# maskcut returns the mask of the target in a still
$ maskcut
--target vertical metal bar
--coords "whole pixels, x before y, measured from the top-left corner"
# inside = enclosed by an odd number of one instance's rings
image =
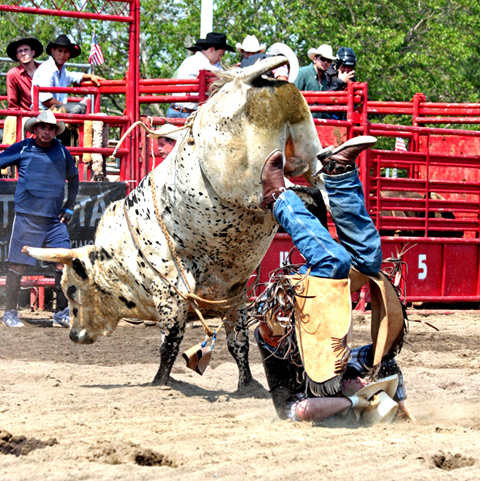
[[[200,70],[199,73],[199,105],[200,105],[205,102],[207,97],[206,92],[207,87],[206,84],[206,71],[204,70]]]
[[[354,121],[353,114],[354,116],[354,101],[353,103],[354,95],[354,83],[350,82],[347,85],[347,94],[348,92],[347,101],[347,120],[351,120]]]
[[[429,237],[428,233],[429,227],[429,202],[430,184],[429,180],[430,172],[430,133],[427,133],[426,137],[427,139],[426,165],[425,180],[425,231],[424,236]]]
[[[100,113],[100,105],[101,105],[100,101],[101,101],[100,91],[99,88],[96,94],[94,94],[94,113]],[[91,111],[89,108],[87,111]]]
[[[79,124],[79,146],[85,147],[84,146],[84,122],[83,122]],[[79,164],[79,179],[80,181],[84,181],[84,170]],[[79,155],[80,163],[82,163],[82,167],[84,165],[83,162],[83,154]]]
[[[363,125],[368,123],[368,107],[367,109],[368,103],[368,85],[366,82],[362,82],[360,85],[362,89],[362,102],[361,107],[362,105],[361,116],[361,124]],[[369,135],[365,133],[364,135]]]
[[[38,309],[42,311],[46,310],[45,309],[45,289],[43,286],[39,286],[38,289]]]
[[[39,92],[38,88],[40,88],[36,85],[33,86],[32,97],[32,110],[34,111],[38,111],[39,109]]]
[[[23,133],[22,124],[22,116],[17,116],[16,119],[16,142],[18,142],[22,140]]]

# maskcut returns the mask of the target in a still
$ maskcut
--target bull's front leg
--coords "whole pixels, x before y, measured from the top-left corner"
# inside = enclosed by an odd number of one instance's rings
[[[157,373],[152,383],[154,385],[162,386],[167,384],[174,363],[179,351],[180,345],[184,335],[187,318],[188,305],[176,294],[168,300],[158,303],[157,307],[160,317],[159,322],[160,328],[166,331],[160,350],[160,365]]]
[[[247,313],[247,309],[244,307],[239,310],[234,312],[226,319],[225,328],[227,336],[227,343],[229,351],[235,360],[239,370],[238,390],[244,388],[252,384],[253,378],[250,370],[248,358],[249,348],[248,330],[245,326],[248,317]]]

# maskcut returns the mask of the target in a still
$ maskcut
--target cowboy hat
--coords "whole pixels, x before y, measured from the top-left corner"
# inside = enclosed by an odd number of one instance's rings
[[[18,47],[22,45],[28,45],[35,53],[33,57],[36,58],[40,56],[43,52],[43,47],[40,41],[34,38],[22,38],[10,43],[7,47],[7,54],[12,60],[16,61],[18,60],[16,56]]]
[[[150,138],[154,138],[165,137],[177,141],[180,137],[182,131],[175,126],[169,123],[161,125],[159,129],[154,131],[147,136]]]
[[[248,53],[255,53],[259,52],[263,53],[266,49],[266,44],[261,44],[260,46],[258,39],[253,35],[247,35],[244,40],[242,44],[238,43],[236,45],[237,50],[240,51],[242,50]]]
[[[81,48],[76,44],[72,43],[67,35],[61,34],[56,39],[54,42],[49,42],[46,48],[46,54],[51,55],[52,48],[60,47],[64,47],[68,49],[71,53],[70,58],[71,59],[78,57],[81,53]]]
[[[333,54],[332,48],[330,45],[324,44],[317,49],[313,48],[309,49],[307,54],[309,58],[313,61],[315,57],[315,56],[319,55],[325,58],[329,59],[333,61],[336,57]]]
[[[289,71],[288,82],[293,83],[297,77],[299,69],[299,63],[296,55],[291,48],[286,45],[282,43],[275,43],[268,49],[268,53],[272,55],[282,55],[288,58],[289,64]]]
[[[296,78],[298,74],[299,69],[299,65],[298,60],[294,52],[287,45],[280,43],[274,43],[269,49],[267,53],[257,53],[250,56],[242,59],[240,63],[240,68],[244,68],[249,67],[253,65],[258,61],[260,61],[270,57],[281,55],[288,59],[289,67],[289,71],[288,82],[293,83]]]
[[[378,397],[378,402],[374,410],[367,411],[362,411],[361,416],[363,421],[369,424],[373,424],[381,422],[388,423],[392,421],[398,409],[398,404],[392,399],[396,392],[398,384],[398,374],[397,374],[381,379],[376,382],[369,384],[355,393],[355,396],[360,397],[364,397],[370,400],[377,395]]]
[[[223,49],[234,53],[235,49],[226,43],[226,35],[221,33],[211,32],[207,34],[205,39],[198,39],[196,43],[191,47],[187,47],[187,50],[194,52],[207,49],[213,46],[216,50]]]
[[[54,114],[49,110],[43,110],[37,117],[33,117],[27,120],[25,124],[25,128],[28,132],[33,133],[33,127],[41,123],[50,124],[56,126],[56,135],[62,134],[65,129],[65,123],[62,121],[57,121]]]

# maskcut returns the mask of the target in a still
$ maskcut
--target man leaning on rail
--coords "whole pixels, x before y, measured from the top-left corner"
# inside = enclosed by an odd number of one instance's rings
[[[46,53],[50,56],[48,60],[41,65],[35,72],[32,83],[32,99],[33,97],[33,86],[48,87],[67,87],[71,84],[81,84],[81,82],[90,80],[98,86],[104,78],[96,75],[77,72],[71,72],[67,70],[65,64],[70,60],[77,57],[81,54],[81,50],[79,46],[71,42],[67,35],[62,35],[58,36],[54,42],[49,42],[46,48]],[[63,107],[67,113],[83,114],[86,113],[86,100],[79,103],[67,103],[68,94],[64,93],[59,93],[39,92],[39,109],[42,110],[55,106]]]

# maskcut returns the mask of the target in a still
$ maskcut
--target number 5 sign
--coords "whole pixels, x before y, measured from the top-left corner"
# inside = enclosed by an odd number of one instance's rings
[[[426,279],[427,275],[427,268],[426,261],[427,257],[426,254],[420,254],[418,258],[418,269],[419,267],[418,279],[421,280]]]

